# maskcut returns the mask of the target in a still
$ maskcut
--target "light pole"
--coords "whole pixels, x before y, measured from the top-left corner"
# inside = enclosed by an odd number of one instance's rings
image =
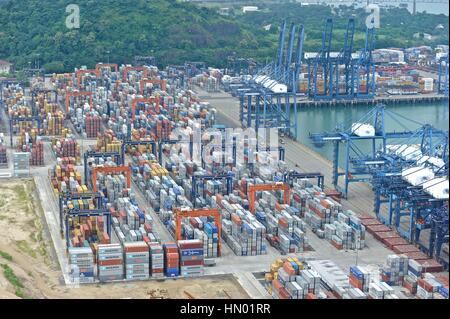
[[[110,61],[109,57],[110,51],[109,50],[106,51],[107,55],[107,62],[109,65]]]

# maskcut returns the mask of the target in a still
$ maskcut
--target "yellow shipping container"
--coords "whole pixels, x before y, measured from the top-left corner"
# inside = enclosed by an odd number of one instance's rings
[[[281,258],[277,259],[275,262],[280,268],[282,266],[284,262],[283,261]]]

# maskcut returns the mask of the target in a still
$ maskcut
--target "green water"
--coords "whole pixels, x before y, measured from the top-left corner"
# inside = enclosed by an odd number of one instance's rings
[[[345,128],[349,128],[353,122],[357,121],[369,111],[373,106],[358,105],[360,106],[345,106],[313,107],[301,108],[298,112],[298,140],[303,144],[313,149],[328,159],[332,159],[332,143],[327,143],[324,147],[320,148],[315,147],[309,138],[309,133],[318,133],[333,130],[337,124],[345,123]],[[430,124],[439,129],[449,130],[449,107],[447,103],[438,103],[434,104],[420,104],[410,105],[406,104],[400,105],[387,105],[386,109],[408,118],[424,124]],[[405,127],[409,130],[414,130],[420,127],[420,125],[396,117],[397,121],[393,118],[387,115],[385,121],[387,131],[404,131]],[[370,145],[365,142],[359,142],[358,146],[361,150],[366,152],[370,151]],[[341,148],[341,164],[344,157],[342,146]],[[400,142],[400,140],[392,140],[392,144]]]

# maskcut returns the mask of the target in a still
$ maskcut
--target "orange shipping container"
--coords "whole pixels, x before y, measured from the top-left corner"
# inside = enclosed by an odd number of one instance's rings
[[[317,299],[317,296],[316,295],[312,293],[308,293],[306,296],[306,299]]]
[[[290,262],[284,262],[283,267],[283,268],[289,276],[295,276],[296,274],[295,270],[292,266]]]
[[[277,280],[273,280],[272,283],[273,289],[277,290],[278,291],[283,287],[280,281]]]

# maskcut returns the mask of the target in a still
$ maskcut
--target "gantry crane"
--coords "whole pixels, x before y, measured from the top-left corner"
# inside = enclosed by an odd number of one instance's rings
[[[135,146],[146,145],[150,145],[152,149],[152,154],[155,156],[157,156],[157,144],[155,141],[151,140],[133,140],[125,139],[122,141],[121,148],[121,155],[124,160],[125,156],[125,152],[126,146]]]
[[[207,181],[213,180],[213,181],[225,179],[227,184],[227,190],[226,194],[228,195],[232,193],[233,187],[233,173],[231,172],[226,173],[228,174],[210,175],[192,175],[192,180],[191,199],[195,209],[195,200],[197,196],[198,192],[198,187],[200,183],[203,187],[203,197],[205,197],[205,191],[204,182]]]
[[[341,191],[344,197],[347,198],[350,183],[355,182],[370,182],[372,178],[371,174],[370,167],[377,166],[385,164],[385,160],[381,159],[379,154],[385,154],[388,141],[395,139],[407,139],[418,134],[417,131],[407,130],[394,132],[389,132],[385,125],[385,120],[386,114],[394,122],[399,124],[400,127],[406,127],[404,121],[411,126],[416,125],[420,128],[425,129],[424,125],[416,121],[411,120],[401,115],[386,109],[383,104],[378,104],[361,118],[348,126],[338,125],[334,132],[330,132],[310,134],[313,144],[318,147],[322,146],[327,142],[332,142],[334,146],[333,151],[333,159],[332,184],[336,189]],[[374,130],[373,134],[357,134],[358,130],[364,125],[371,125]],[[343,165],[341,165],[340,148],[341,143],[345,145],[345,156]],[[370,151],[365,151],[360,148],[365,143],[370,146]],[[339,185],[340,177],[344,177],[344,188]],[[441,130],[433,130],[434,134],[444,134]],[[382,148],[380,150],[376,149],[378,145]],[[343,168],[344,172],[339,172],[340,168]]]
[[[317,186],[321,188],[322,190],[324,187],[324,175],[321,173],[316,172],[310,173],[301,173],[294,170],[290,170],[292,171],[286,172],[283,175],[283,182],[288,184],[292,187],[294,183],[295,180],[300,179],[317,179]]]
[[[96,66],[95,71],[97,79],[99,79],[101,76],[101,71],[103,68],[107,68],[111,69],[114,68],[114,72],[118,72],[118,64],[113,64],[109,63],[105,64],[103,63],[97,63]]]
[[[282,22],[277,53],[273,62],[269,63],[260,70],[240,93],[240,120],[244,127],[254,127],[257,132],[260,127],[269,128],[275,128],[296,140],[297,136],[298,119],[297,114],[297,98],[298,84],[301,67],[301,61],[303,53],[304,29],[302,25],[298,26],[291,24],[287,47],[285,48],[286,21]],[[294,55],[294,45],[296,41],[297,47]],[[291,113],[293,107],[294,113],[293,117]]]
[[[210,216],[213,217],[218,230],[218,256],[221,256],[221,217],[220,213],[218,209],[200,209],[192,210],[186,207],[180,208],[174,208],[175,222],[175,240],[182,240],[181,228],[182,218],[197,217],[206,217]]]
[[[91,182],[92,184],[92,188],[94,192],[97,192],[97,184],[96,186],[97,178],[97,174],[100,173],[108,174],[113,173],[124,173],[126,174],[127,182],[127,188],[131,188],[131,168],[128,166],[118,166],[116,167],[93,167],[91,171],[92,178]]]
[[[159,113],[160,113],[160,102],[158,98],[154,97],[149,97],[151,98],[136,98],[132,100],[131,111],[131,117],[134,122],[135,118],[136,112],[136,107],[139,102],[139,104],[144,103],[148,103],[149,105],[153,105],[151,104],[154,103],[156,104],[156,112]]]
[[[373,99],[375,95],[376,84],[375,81],[375,65],[373,60],[373,56],[372,52],[374,48],[375,44],[375,28],[366,28],[365,44],[363,49],[361,51],[359,57],[353,62],[352,73],[352,80],[354,84],[354,90],[356,98],[369,99]],[[360,89],[362,85],[363,89]],[[361,75],[363,76],[361,79]]]
[[[379,220],[388,225],[394,225],[400,234],[410,240],[418,243],[421,230],[432,227],[431,220],[435,212],[443,206],[444,202],[448,201],[448,196],[434,198],[427,190],[433,190],[436,185],[447,183],[448,167],[448,133],[434,128],[429,125],[417,129],[410,138],[400,144],[390,146],[391,151],[385,154],[380,154],[380,160],[385,163],[372,168],[372,183],[375,195],[374,210]],[[407,178],[411,175],[422,176],[420,183],[411,184]],[[409,225],[405,231],[401,224]],[[387,215],[382,214],[386,211]],[[405,220],[409,219],[405,224]]]
[[[87,185],[88,184],[89,178],[89,171],[88,160],[89,158],[100,159],[100,158],[106,160],[104,159],[110,158],[118,165],[124,165],[125,161],[125,160],[124,156],[121,156],[121,154],[117,152],[104,152],[90,151],[86,151],[84,154],[84,181]]]
[[[106,209],[103,204],[103,197],[101,193],[95,192],[86,192],[82,193],[72,192],[67,192],[65,193],[60,193],[59,198],[60,227],[61,235],[63,236],[65,231],[66,244],[69,248],[69,234],[70,230],[69,223],[69,219],[76,217],[102,216],[106,217],[107,232],[110,237],[111,233],[111,216],[109,210]],[[93,200],[95,208],[91,209],[84,209],[80,210],[73,207],[71,208],[67,207],[68,201],[76,201],[79,200]]]
[[[87,70],[77,70],[75,73],[77,81],[77,85],[79,89],[81,86],[82,79],[83,75],[94,74],[96,77],[97,73],[95,69],[89,69]]]
[[[89,97],[89,104],[91,107],[92,109],[93,103],[93,97],[92,92],[82,91],[76,91],[74,92],[67,92],[65,98],[66,115],[68,115],[69,111],[70,103],[70,98],[73,97],[78,97],[82,96]]]
[[[284,204],[290,204],[290,187],[287,183],[275,182],[277,183],[265,184],[257,184],[249,185],[247,190],[247,194],[249,203],[249,211],[253,213],[254,215],[255,211],[255,203],[256,197],[255,199],[256,192],[265,191],[273,191],[282,190],[283,192]]]
[[[142,66],[135,67],[127,66],[129,67],[125,67],[122,71],[122,79],[124,82],[128,80],[128,73],[131,71],[143,71],[142,78],[147,78],[149,74],[149,70],[148,67]]]
[[[14,124],[21,122],[28,122],[33,123],[31,124],[37,123],[38,130],[39,134],[41,134],[41,130],[42,118],[39,116],[33,116],[23,117],[11,116],[9,120],[10,145],[13,146],[13,137],[14,133],[13,128]]]
[[[337,58],[333,59],[332,68],[332,73],[334,73],[335,77],[333,88],[333,96],[337,99],[353,99],[354,79],[352,75],[352,55],[354,39],[355,25],[355,18],[349,18],[348,22],[344,40],[344,45]],[[343,72],[344,82],[342,88],[340,78],[342,74],[340,70],[341,66],[343,68]]]
[[[322,46],[316,57],[308,60],[308,95],[315,100],[324,99],[331,99],[333,91],[333,78],[331,72],[331,62],[330,55],[332,38],[333,24],[333,20],[329,17],[325,23],[322,33]],[[321,82],[323,86],[322,88],[318,87]]]
[[[144,95],[143,94],[145,93],[145,88],[146,84],[151,84],[155,85],[155,84],[160,86],[160,88],[162,91],[166,91],[166,87],[167,81],[163,79],[143,79],[139,81],[140,90],[140,94]]]

